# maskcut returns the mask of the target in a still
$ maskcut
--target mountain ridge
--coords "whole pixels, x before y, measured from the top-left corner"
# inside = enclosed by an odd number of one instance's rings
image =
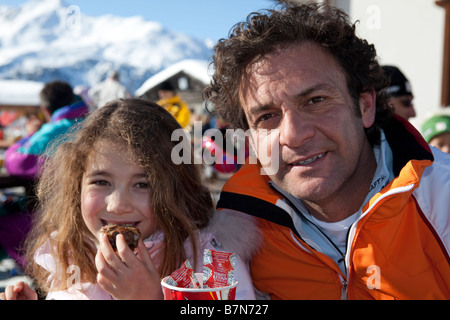
[[[121,17],[108,14],[96,17],[84,15],[76,5],[67,6],[63,0],[31,0],[18,7],[0,6],[0,79],[16,79],[46,82],[58,79],[69,82],[73,86],[81,85],[92,86],[103,80],[108,72],[113,69],[118,71],[122,82],[132,94],[146,80],[154,74],[181,60],[192,59],[209,60],[213,52],[205,40],[197,39],[181,33],[172,31],[159,23],[146,20],[142,16]]]

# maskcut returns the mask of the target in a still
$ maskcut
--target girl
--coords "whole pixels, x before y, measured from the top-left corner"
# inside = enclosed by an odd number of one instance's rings
[[[163,299],[160,280],[178,269],[187,258],[196,266],[201,268],[204,248],[236,252],[238,256],[236,267],[236,277],[239,281],[237,299],[254,299],[253,288],[244,262],[252,253],[249,247],[240,248],[239,244],[256,242],[258,236],[252,221],[231,220],[223,221],[214,216],[213,204],[209,191],[202,186],[198,168],[192,164],[174,164],[171,158],[173,147],[180,142],[171,140],[172,131],[181,129],[175,118],[157,104],[138,99],[121,99],[109,103],[90,115],[71,139],[60,145],[46,162],[38,187],[38,194],[41,210],[27,243],[28,270],[47,299]],[[130,224],[138,228],[142,235],[135,253],[130,250],[122,236],[116,238],[117,253],[99,230],[106,224]],[[36,299],[36,293],[23,283],[19,283],[6,289],[0,299]]]

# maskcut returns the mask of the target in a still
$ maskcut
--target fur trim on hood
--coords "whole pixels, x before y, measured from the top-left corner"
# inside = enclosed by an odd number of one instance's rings
[[[221,249],[228,252],[232,252],[237,254],[244,260],[249,260],[257,251],[262,241],[262,235],[257,223],[257,219],[249,215],[240,212],[227,209],[224,209],[216,212],[209,226],[207,227],[207,231],[213,234]]]

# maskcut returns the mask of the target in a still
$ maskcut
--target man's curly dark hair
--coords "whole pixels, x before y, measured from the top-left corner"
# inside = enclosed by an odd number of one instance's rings
[[[312,42],[328,49],[341,66],[345,73],[349,92],[357,106],[360,94],[373,89],[377,93],[376,102],[377,112],[374,125],[366,130],[369,141],[373,144],[379,143],[379,131],[389,120],[392,116],[392,110],[388,107],[386,95],[384,89],[388,83],[383,71],[377,60],[375,47],[364,40],[355,35],[355,24],[351,24],[346,13],[335,7],[314,3],[308,3],[299,5],[283,4],[276,10],[267,10],[251,13],[245,22],[238,23],[231,30],[228,39],[221,39],[214,48],[213,63],[215,68],[211,83],[204,89],[204,97],[208,101],[208,105],[212,104],[220,116],[233,127],[248,129],[248,124],[239,100],[239,92],[242,79],[248,66],[265,55],[272,53],[284,45]]]

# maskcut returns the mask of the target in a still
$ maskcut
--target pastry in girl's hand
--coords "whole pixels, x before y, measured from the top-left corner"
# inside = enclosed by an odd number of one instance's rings
[[[129,247],[133,251],[137,247],[139,239],[141,235],[140,231],[136,228],[131,226],[118,225],[114,224],[109,224],[111,225],[106,225],[102,227],[101,232],[107,235],[109,241],[114,251],[117,251],[116,242],[116,237],[119,233],[123,235]]]

